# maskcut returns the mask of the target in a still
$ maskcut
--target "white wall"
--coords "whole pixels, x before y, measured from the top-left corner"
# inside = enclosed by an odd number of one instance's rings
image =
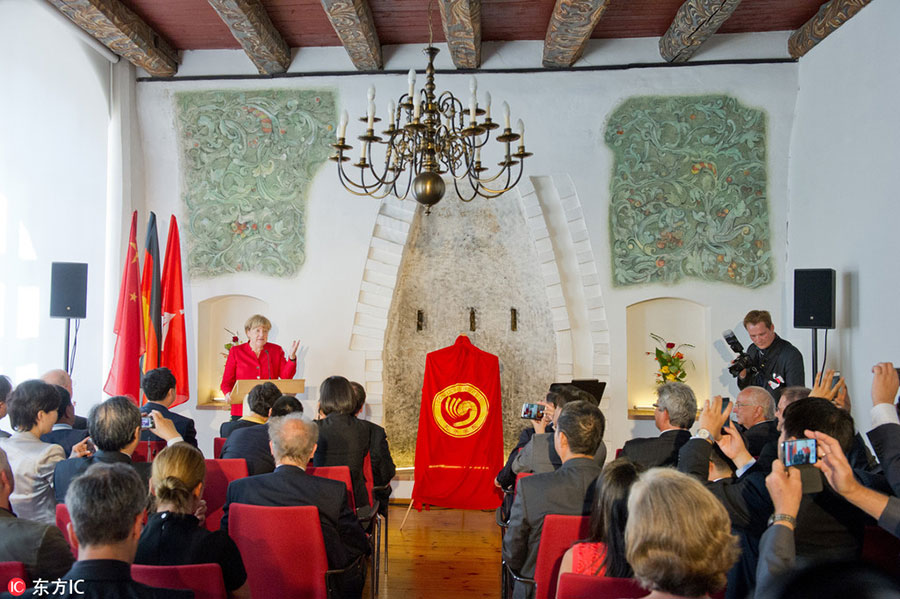
[[[109,62],[83,44],[67,26],[53,18],[45,4],[28,0],[4,0],[0,5],[0,125],[0,329],[0,373],[9,375],[17,383],[63,365],[64,321],[49,318],[51,261],[88,262],[88,317],[82,322],[74,371],[75,399],[80,413],[97,400],[105,371],[102,361],[105,230],[103,216],[107,199],[107,143]]]
[[[781,327],[782,282],[787,202],[787,170],[789,143],[797,86],[797,64],[767,64],[643,69],[597,72],[490,73],[478,75],[479,90],[490,90],[496,106],[505,99],[512,105],[513,119],[522,118],[526,124],[529,150],[536,153],[527,166],[528,176],[568,174],[583,205],[603,289],[613,351],[610,382],[604,401],[610,421],[607,438],[610,448],[620,447],[632,434],[655,434],[652,424],[626,420],[625,307],[651,297],[680,297],[710,306],[710,344],[716,342],[722,329],[736,327],[747,309],[772,308]],[[777,282],[757,290],[691,281],[675,286],[653,285],[611,289],[608,229],[608,179],[613,157],[602,141],[607,114],[626,98],[634,95],[701,94],[720,93],[736,96],[746,105],[764,109],[768,115],[768,195]],[[340,187],[330,161],[316,177],[309,197],[307,263],[295,279],[272,279],[246,273],[191,283],[187,292],[188,326],[196,331],[196,304],[209,297],[229,293],[249,293],[269,303],[278,329],[278,344],[299,336],[307,348],[297,377],[307,378],[310,399],[316,398],[316,387],[324,377],[337,373],[362,381],[365,356],[348,348],[362,272],[379,202],[352,196]],[[173,212],[184,222],[179,185],[179,164],[172,94],[181,90],[255,88],[333,88],[339,93],[339,109],[347,108],[353,117],[364,113],[366,89],[374,82],[378,90],[376,101],[382,113],[390,97],[397,97],[406,90],[406,76],[381,74],[267,80],[138,82],[138,108],[145,158],[142,167],[146,181],[146,205],[162,217]],[[225,413],[190,410],[200,429],[202,449],[211,447],[211,439]],[[208,71],[232,73],[233,69],[220,61],[245,60],[239,53],[220,53],[201,57],[189,52],[184,64],[203,62]],[[319,69],[342,69],[347,56],[341,48],[315,50]],[[468,93],[468,75],[439,74],[436,79],[438,90],[448,89],[465,97]],[[712,381],[712,392],[736,392],[727,376]],[[732,356],[719,341],[714,347],[721,354],[717,361],[721,369]],[[415,67],[424,68],[424,59],[413,57]],[[354,120],[347,137],[358,136]],[[764,53],[773,38],[763,35]],[[196,357],[191,355],[190,368],[196,368]],[[648,47],[652,40],[638,42]]]
[[[876,0],[812,50],[799,64],[799,90],[791,149],[790,178],[790,223],[788,243],[788,274],[796,268],[834,268],[837,272],[837,330],[830,333],[827,366],[838,368],[847,377],[858,429],[865,431],[869,425],[871,366],[879,361],[891,360],[900,364],[898,336],[900,329],[900,312],[895,307],[900,287],[897,274],[900,251],[897,242],[899,226],[896,175],[900,161],[900,60],[900,41],[895,34],[900,24],[900,2]],[[812,345],[808,331],[794,331],[793,338],[803,342],[797,346],[808,356]],[[785,309],[793,305],[792,278],[786,286]],[[820,356],[822,360],[822,336],[819,332]]]

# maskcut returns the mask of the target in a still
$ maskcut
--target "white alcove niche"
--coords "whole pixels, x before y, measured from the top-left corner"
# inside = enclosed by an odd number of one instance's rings
[[[710,323],[709,308],[695,302],[678,298],[656,298],[629,305],[626,309],[627,346],[627,386],[629,418],[653,418],[653,404],[656,400],[656,376],[657,364],[653,356],[657,344],[651,337],[651,332],[677,345],[688,344],[695,346],[680,349],[688,360],[684,368],[687,374],[685,381],[692,388],[699,402],[708,397],[710,392],[709,371],[709,333]]]
[[[229,405],[222,400],[223,394],[219,388],[227,354],[225,344],[231,342],[231,331],[238,335],[241,342],[247,342],[243,327],[246,321],[253,313],[266,315],[269,311],[269,304],[257,298],[246,295],[222,295],[209,298],[198,303],[198,407],[211,407],[227,409]]]

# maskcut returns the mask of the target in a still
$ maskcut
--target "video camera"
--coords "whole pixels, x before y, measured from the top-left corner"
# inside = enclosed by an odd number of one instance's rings
[[[750,375],[755,375],[759,370],[757,363],[749,355],[745,353],[742,345],[735,335],[731,329],[723,331],[723,337],[733,352],[739,355],[728,368],[729,373],[735,377],[739,376],[740,372],[746,369]]]

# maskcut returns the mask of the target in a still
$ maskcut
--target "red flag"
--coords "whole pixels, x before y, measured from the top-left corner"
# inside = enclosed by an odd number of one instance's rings
[[[143,324],[145,343],[145,352],[142,363],[142,373],[160,367],[160,341],[162,336],[161,315],[161,300],[159,248],[155,213],[151,212],[148,224],[141,282],[141,288]]]
[[[109,395],[128,395],[137,405],[140,389],[140,357],[144,350],[143,329],[141,319],[141,303],[139,282],[138,256],[136,235],[137,213],[135,210],[132,219],[128,248],[125,259],[114,327],[114,332],[117,336],[113,359],[104,390]]]
[[[477,348],[463,335],[451,346],[427,354],[415,458],[415,481],[412,497],[416,505],[427,504],[445,507],[472,509],[494,509],[500,505],[503,496],[493,483],[495,475],[503,466],[503,448],[499,362],[497,357]]]
[[[161,282],[162,340],[160,365],[170,369],[177,380],[176,399],[173,406],[183,403],[189,399],[189,387],[185,321],[184,310],[180,242],[176,216],[171,216]]]

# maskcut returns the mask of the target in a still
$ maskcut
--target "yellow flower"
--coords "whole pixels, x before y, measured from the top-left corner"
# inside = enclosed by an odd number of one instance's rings
[[[666,379],[670,381],[674,381],[676,380],[676,376],[672,374],[668,374],[666,377]]]
[[[661,368],[661,372],[664,373],[669,373],[670,371],[669,367],[668,366],[664,366]]]

